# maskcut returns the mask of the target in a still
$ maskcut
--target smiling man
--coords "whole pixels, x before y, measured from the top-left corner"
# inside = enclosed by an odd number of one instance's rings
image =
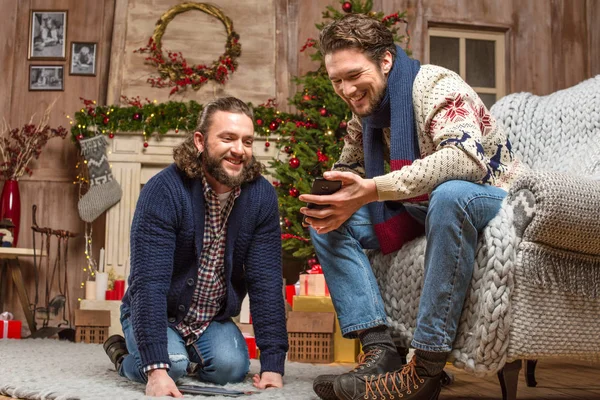
[[[392,34],[381,22],[360,14],[350,14],[323,28],[320,38],[320,47],[328,74],[335,91],[349,106],[353,114],[340,158],[325,178],[342,181],[342,190],[328,196],[302,195],[299,200],[329,206],[323,209],[300,209],[307,217],[314,246],[325,275],[343,335],[360,338],[364,352],[358,365],[350,372],[337,376],[319,376],[312,386],[322,399],[437,399],[441,386],[440,377],[453,343],[472,272],[479,233],[496,214],[509,186],[526,168],[514,158],[506,135],[475,92],[454,72],[432,65],[421,66],[419,62],[411,59],[394,43]],[[403,366],[387,327],[382,298],[369,261],[362,249],[379,249],[384,253],[391,253],[424,232],[427,236],[424,277],[416,326],[411,345],[417,350],[409,364]]]
[[[154,176],[143,188],[137,204],[131,230],[131,271],[128,290],[121,305],[121,322],[125,338],[114,334],[103,346],[121,376],[146,384],[146,395],[182,397],[174,382],[192,371],[201,381],[222,384],[243,381],[249,369],[248,351],[242,334],[231,318],[240,312],[242,299],[249,294],[256,340],[260,350],[261,372],[252,378],[257,388],[281,387],[286,354],[288,347],[282,286],[281,245],[277,195],[273,187],[261,174],[262,167],[253,157],[254,126],[252,112],[246,104],[237,98],[225,97],[207,104],[200,115],[197,130],[174,150],[175,163]]]

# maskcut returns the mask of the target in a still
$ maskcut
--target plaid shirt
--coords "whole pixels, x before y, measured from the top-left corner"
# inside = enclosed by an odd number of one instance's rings
[[[198,281],[192,299],[192,303],[187,316],[175,327],[184,339],[187,345],[194,343],[201,335],[221,309],[226,293],[226,286],[224,272],[224,258],[226,243],[226,236],[227,220],[232,209],[236,198],[240,195],[241,191],[239,186],[232,191],[226,199],[225,204],[221,205],[219,196],[206,181],[204,175],[202,175],[206,207],[205,212],[205,224],[202,253],[200,257],[200,266],[198,270]],[[159,363],[149,365],[144,368],[145,372],[155,369],[170,368],[168,364]]]

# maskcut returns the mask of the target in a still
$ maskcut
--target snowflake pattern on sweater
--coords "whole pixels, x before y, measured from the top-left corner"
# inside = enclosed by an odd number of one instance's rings
[[[509,142],[503,129],[496,121],[474,90],[455,73],[442,67],[431,65],[423,65],[419,71],[413,85],[413,104],[421,158],[412,164],[378,177],[374,177],[380,201],[391,200],[404,200],[429,193],[440,184],[446,181],[457,179],[492,185],[508,190],[513,181],[528,168],[522,162],[514,157]],[[339,160],[334,166],[335,170],[347,170],[365,177],[361,122],[358,117],[353,116],[348,124],[344,147]],[[383,131],[386,148],[386,158],[389,162],[390,129],[386,127]]]

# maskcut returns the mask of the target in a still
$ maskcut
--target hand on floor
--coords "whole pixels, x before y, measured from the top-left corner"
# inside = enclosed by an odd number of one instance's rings
[[[273,372],[264,372],[261,377],[257,373],[253,377],[253,385],[260,389],[264,389],[272,387],[279,388],[283,388],[283,382],[281,374]]]
[[[183,397],[183,396],[176,386],[175,382],[169,376],[165,369],[158,369],[149,371],[148,376],[148,382],[146,386],[146,395],[155,397],[168,396],[179,398]]]

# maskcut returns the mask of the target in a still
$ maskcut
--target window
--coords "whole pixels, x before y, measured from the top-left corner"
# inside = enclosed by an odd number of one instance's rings
[[[500,98],[506,94],[505,81],[505,37],[503,32],[480,31],[448,28],[433,27],[428,29],[427,58],[429,63],[441,66],[456,72],[476,91],[488,109]]]

